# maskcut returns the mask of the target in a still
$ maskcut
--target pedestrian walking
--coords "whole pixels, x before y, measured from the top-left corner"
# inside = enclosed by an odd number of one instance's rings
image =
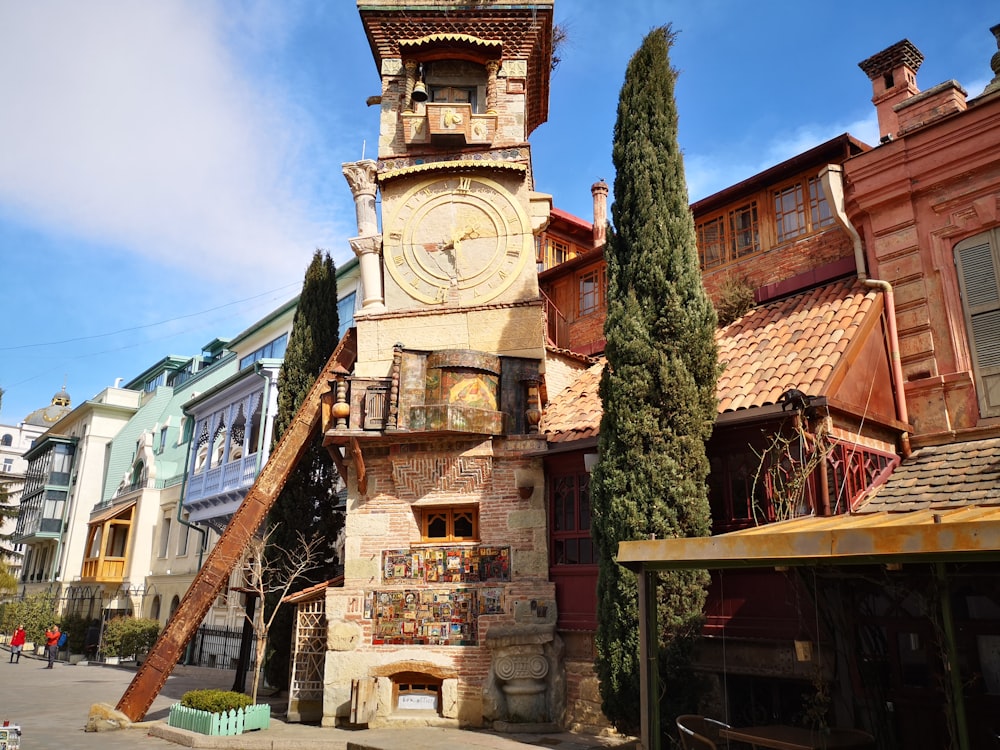
[[[48,661],[47,669],[52,669],[58,653],[60,635],[61,635],[59,626],[54,624],[45,632],[46,642],[46,646]]]
[[[23,624],[19,624],[14,632],[10,644],[11,648],[10,663],[18,663],[26,640],[26,633]]]

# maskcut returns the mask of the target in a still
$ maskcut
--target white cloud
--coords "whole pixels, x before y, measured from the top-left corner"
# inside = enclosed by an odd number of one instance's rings
[[[800,126],[791,131],[772,134],[770,138],[743,148],[736,146],[737,150],[715,151],[708,153],[685,154],[685,168],[690,200],[694,202],[755,175],[803,152],[846,132],[863,142],[873,146],[878,144],[878,127],[874,107],[870,115],[850,122]]]
[[[0,132],[0,211],[24,222],[172,263],[210,277],[247,269],[297,279],[314,247],[327,240],[326,216],[314,217],[315,208],[295,196],[292,187],[302,167],[295,162],[311,132],[283,103],[251,85],[225,46],[226,15],[204,2],[130,2],[126,0],[36,0],[30,3],[4,3],[0,8],[0,86],[5,98]],[[251,14],[250,34],[276,18]]]

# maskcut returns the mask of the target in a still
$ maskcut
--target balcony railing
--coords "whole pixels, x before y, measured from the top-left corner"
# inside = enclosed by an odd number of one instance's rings
[[[221,466],[215,466],[196,474],[192,475],[189,479],[185,495],[185,503],[191,503],[214,496],[236,492],[244,489],[248,489],[252,486],[257,474],[257,463],[258,455],[254,453],[235,461],[231,461]]]
[[[81,572],[81,578],[98,582],[115,582],[119,583],[124,580],[125,566],[125,557],[105,557],[103,558],[88,558],[84,560]]]
[[[494,114],[474,114],[470,104],[442,103],[426,103],[424,113],[406,113],[402,114],[403,122],[404,142],[408,145],[418,145],[441,141],[451,141],[472,145],[491,145],[496,135],[498,116]]]
[[[331,390],[323,395],[322,408],[322,431],[380,431],[386,428],[391,396],[390,390],[392,381],[390,378],[365,378],[345,377],[331,384]]]

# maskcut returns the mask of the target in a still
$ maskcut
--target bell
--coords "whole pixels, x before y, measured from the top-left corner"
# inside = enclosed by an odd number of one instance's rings
[[[413,101],[420,103],[428,101],[428,95],[425,84],[422,80],[418,80],[414,86],[412,97]]]

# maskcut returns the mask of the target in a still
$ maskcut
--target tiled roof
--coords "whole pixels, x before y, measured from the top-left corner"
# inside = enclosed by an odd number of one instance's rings
[[[782,393],[793,387],[810,396],[825,395],[830,378],[876,300],[877,292],[866,289],[852,278],[831,283],[754,309],[717,333],[719,357],[725,368],[716,386],[720,413],[775,404]],[[601,414],[598,385],[603,364],[597,364],[581,374],[573,384],[554,396],[545,409],[541,426],[551,442],[561,442],[597,436]]]
[[[720,361],[726,367],[716,386],[720,413],[778,403],[777,398],[789,388],[795,388],[810,396],[823,395],[830,377],[876,299],[877,293],[862,286],[852,278],[831,283],[754,309],[718,332],[717,339]]]
[[[552,398],[544,410],[541,427],[550,442],[565,442],[585,439],[597,436],[602,414],[602,409],[598,388],[604,365],[603,359],[581,373],[575,381]]]
[[[1000,505],[1000,438],[990,439],[919,448],[897,468],[885,483],[857,508],[856,513],[872,513],[882,511],[900,512],[932,509],[936,510],[977,505]]]

